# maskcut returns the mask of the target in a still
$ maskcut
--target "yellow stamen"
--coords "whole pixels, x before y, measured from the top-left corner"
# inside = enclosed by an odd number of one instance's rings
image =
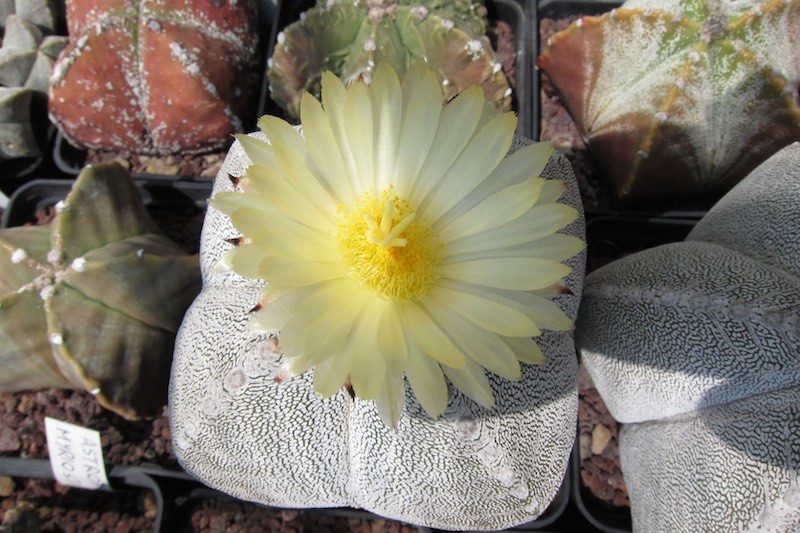
[[[381,297],[395,301],[417,301],[427,293],[436,281],[436,267],[440,259],[440,246],[431,239],[429,227],[417,220],[416,214],[404,200],[391,195],[391,187],[381,194],[379,201],[372,192],[365,193],[353,207],[340,209],[339,241],[345,263],[361,284],[375,291]]]

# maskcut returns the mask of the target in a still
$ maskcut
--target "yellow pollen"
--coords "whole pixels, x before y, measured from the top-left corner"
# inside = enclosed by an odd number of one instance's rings
[[[376,292],[379,296],[394,301],[418,301],[433,287],[436,280],[436,267],[440,260],[441,247],[430,237],[430,229],[416,219],[416,214],[405,201],[393,195],[391,187],[376,198],[371,191],[366,193],[350,208],[340,207],[340,221],[338,229],[338,238],[344,261],[355,278],[363,285]]]

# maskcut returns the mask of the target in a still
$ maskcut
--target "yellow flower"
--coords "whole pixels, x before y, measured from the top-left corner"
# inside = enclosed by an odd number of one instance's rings
[[[569,319],[548,297],[563,291],[562,279],[571,271],[563,262],[583,249],[582,240],[556,232],[578,217],[576,209],[556,202],[565,190],[564,183],[539,177],[553,150],[549,144],[530,144],[507,156],[517,123],[514,113],[501,113],[485,101],[481,87],[470,88],[443,107],[441,86],[430,69],[418,63],[400,81],[390,66],[378,66],[369,85],[358,79],[347,87],[330,72],[322,78],[322,103],[306,93],[301,102],[302,135],[286,122],[267,115],[258,124],[269,140],[268,144],[248,135],[237,137],[252,163],[239,183],[240,191],[217,193],[211,204],[228,215],[246,243],[234,249],[221,261],[243,276],[267,280],[261,308],[250,321],[260,330],[277,333],[292,373],[298,374],[313,368],[314,389],[328,397],[349,383],[357,397],[375,401],[383,422],[394,427],[404,411],[404,374],[425,412],[434,417],[442,414],[449,400],[446,379],[481,406],[492,407],[495,399],[484,369],[511,380],[520,379],[520,363],[540,364],[546,361],[533,339],[542,329],[565,330],[573,327]]]

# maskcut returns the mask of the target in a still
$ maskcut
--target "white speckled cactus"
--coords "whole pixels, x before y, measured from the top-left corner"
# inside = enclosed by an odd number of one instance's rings
[[[776,151],[800,138],[800,108],[798,104],[798,85],[800,81],[800,0],[627,0],[621,7],[601,16],[585,17],[553,36],[537,62],[558,91],[620,202],[651,201],[667,197],[708,195],[715,200]]]
[[[274,340],[251,332],[246,323],[263,290],[263,283],[212,268],[232,247],[237,232],[228,217],[211,206],[202,233],[201,254],[204,288],[184,319],[176,346],[170,390],[170,419],[175,452],[184,468],[206,484],[244,499],[282,507],[357,507],[400,520],[445,529],[498,529],[533,520],[545,510],[561,485],[574,437],[577,405],[577,365],[571,331],[548,331],[536,340],[549,361],[542,365],[523,365],[521,380],[514,382],[489,374],[497,406],[485,409],[451,387],[447,410],[435,421],[426,414],[409,387],[405,388],[404,413],[395,430],[382,423],[374,402],[350,396],[344,388],[327,399],[314,392],[311,370],[289,379]],[[235,190],[229,175],[241,176],[250,162],[238,141],[233,146],[217,178],[214,192]],[[566,263],[574,268],[565,281],[574,293],[557,296],[557,302],[571,318],[577,311],[584,260],[583,252]],[[542,177],[566,180],[568,187],[563,202],[581,209],[576,184],[567,161],[556,154],[545,169]],[[566,228],[567,233],[583,235],[583,217]],[[519,139],[512,149],[524,144]]]
[[[800,531],[800,293],[800,219],[796,216],[800,195],[800,144],[794,143],[771,157],[723,198],[692,231],[685,242],[664,245],[621,259],[588,275],[575,335],[585,364],[614,417],[625,424],[620,438],[622,466],[630,494],[635,528],[640,531]]]

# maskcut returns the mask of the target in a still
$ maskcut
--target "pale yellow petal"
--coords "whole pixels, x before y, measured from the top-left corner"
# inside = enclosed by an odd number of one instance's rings
[[[338,392],[349,378],[350,372],[352,367],[353,353],[346,350],[335,353],[314,368],[313,379],[313,386],[315,391],[324,397],[330,397]]]
[[[547,358],[534,340],[530,338],[504,338],[503,341],[512,349],[519,360],[524,363],[535,365],[541,365],[547,363]]]
[[[400,317],[415,343],[429,356],[446,365],[453,367],[458,367],[464,364],[465,356],[453,343],[442,330],[420,306],[415,303],[406,303],[398,305]]]
[[[273,152],[276,160],[284,176],[299,193],[306,196],[307,200],[317,208],[325,216],[332,219],[335,215],[338,206],[328,192],[305,163],[305,156],[295,152],[292,146],[276,139],[273,143]]]
[[[460,368],[454,368],[443,366],[442,369],[446,376],[457,389],[480,405],[488,409],[493,408],[495,404],[493,392],[489,382],[482,367],[467,358],[464,366]]]
[[[468,211],[462,214],[444,226],[436,225],[434,230],[444,244],[501,226],[519,217],[532,208],[538,199],[544,180],[540,178],[531,178],[520,183],[509,186],[486,198],[480,203]]]
[[[257,125],[266,136],[271,145],[277,141],[290,146],[296,153],[300,154],[301,159],[304,159],[307,149],[305,140],[296,128],[281,118],[271,115],[265,115],[259,118]]]
[[[304,93],[301,108],[301,121],[303,125],[303,131],[306,138],[309,154],[324,180],[327,187],[338,204],[348,202],[356,195],[347,176],[348,171],[343,159],[340,149],[327,115],[323,109],[321,103],[309,93]]]
[[[388,427],[396,430],[404,409],[405,399],[405,384],[402,372],[391,373],[387,367],[387,374],[384,380],[384,384],[383,388],[375,399],[375,404],[379,415],[383,423]]]
[[[410,189],[417,180],[427,156],[431,150],[433,140],[437,132],[439,117],[442,112],[442,90],[433,73],[416,64],[404,77],[402,84],[403,100],[403,112],[394,168],[392,174],[397,193],[404,197],[408,197]]]
[[[268,206],[260,196],[255,194],[247,194],[236,191],[222,191],[216,193],[209,199],[209,204],[221,212],[229,216],[236,210],[242,208],[248,208],[262,210],[267,210]]]
[[[328,118],[335,141],[342,158],[345,168],[344,178],[349,181],[351,190],[357,195],[363,192],[360,188],[357,178],[358,173],[353,155],[350,150],[345,129],[344,104],[347,91],[343,83],[329,71],[325,71],[322,76],[321,85],[321,93],[323,108]]]
[[[344,103],[344,126],[345,136],[349,150],[352,155],[356,171],[356,177],[359,191],[366,191],[375,188],[375,184],[373,160],[373,122],[372,103],[366,86],[363,82],[357,81],[351,84],[346,93]]]
[[[235,138],[241,145],[250,161],[254,164],[258,164],[266,166],[271,166],[275,164],[274,158],[271,147],[264,140],[258,139],[253,136],[245,134],[236,134]]]
[[[378,348],[383,357],[390,361],[392,366],[402,369],[405,365],[407,354],[407,349],[405,335],[396,304],[393,302],[381,300],[382,306],[380,320],[378,328]]]
[[[408,361],[406,369],[406,376],[417,400],[430,417],[436,418],[442,414],[447,407],[448,399],[448,388],[438,362],[422,352],[420,348],[409,338],[408,347]]]
[[[478,86],[473,86],[461,93],[443,108],[437,129],[427,126],[436,133],[426,158],[419,158],[424,160],[424,164],[418,171],[418,179],[409,182],[410,191],[400,190],[401,193],[407,196],[412,205],[419,205],[439,182],[440,178],[463,150],[475,132],[480,120],[480,113],[485,101],[482,88]]]
[[[395,177],[393,173],[396,159],[396,152],[399,141],[402,118],[402,91],[400,82],[394,70],[387,64],[381,63],[376,68],[371,85],[371,95],[374,118],[375,176],[377,189],[382,190],[388,187]]]
[[[457,344],[470,359],[493,373],[510,380],[518,380],[521,372],[518,360],[509,347],[495,333],[478,327],[473,323],[457,313],[450,307],[432,297],[425,299],[425,306],[430,312],[434,319],[438,322],[451,338],[455,339]]]
[[[353,364],[351,371],[351,383],[357,396],[365,400],[374,400],[378,395],[383,385],[386,374],[386,361],[378,347],[378,324],[380,320],[380,314],[373,301],[368,301],[363,311],[358,317],[355,329],[352,334],[351,340],[346,349],[354,351]]]
[[[572,329],[572,322],[556,303],[541,295],[523,291],[495,289],[488,287],[475,285],[457,280],[441,280],[438,286],[442,288],[465,293],[496,302],[502,305],[513,308],[525,314],[538,328],[559,331]]]
[[[347,271],[341,263],[335,262],[292,261],[280,258],[267,257],[261,260],[259,267],[259,277],[282,288],[294,288],[306,286],[347,276]]]
[[[540,199],[541,204],[553,203],[560,199],[566,191],[567,189],[565,182],[557,180],[548,180],[543,187]]]
[[[254,190],[269,200],[269,205],[311,228],[321,231],[326,231],[335,225],[333,207],[331,204],[331,210],[321,209],[311,201],[309,195],[300,193],[287,179],[283,174],[259,165],[251,165],[247,171],[247,175]]]
[[[269,230],[263,233],[254,243],[264,250],[265,254],[291,260],[297,260],[329,262],[341,260],[341,254],[334,241],[325,235],[318,232],[297,230],[295,226],[294,231],[283,231]]]
[[[447,262],[461,262],[476,259],[483,259],[509,257],[533,257],[561,262],[574,256],[586,247],[584,242],[579,238],[563,234],[555,234],[529,242],[524,242],[511,246],[495,248],[497,242],[489,238],[482,239],[477,234],[447,247],[450,255]]]
[[[453,312],[457,313],[469,320],[476,326],[500,335],[513,337],[538,336],[540,331],[536,324],[527,316],[517,309],[488,298],[469,292],[454,290],[439,286],[429,294]]]
[[[492,259],[481,259],[456,263],[442,264],[439,269],[440,274],[445,277],[495,288],[523,291],[534,290],[549,286],[570,274],[571,268],[558,262],[534,258],[494,258]]]
[[[446,213],[491,174],[507,153],[514,135],[517,119],[513,113],[505,113],[494,118],[476,133],[454,162],[440,178],[438,186],[422,203],[418,211],[421,217],[429,219],[433,222]]]
[[[270,216],[269,212],[265,210],[253,208],[240,208],[233,211],[229,216],[234,227],[244,235],[251,239],[256,239],[270,230],[269,225],[265,223],[265,219]]]
[[[228,257],[232,268],[239,275],[253,279],[258,279],[259,275],[259,266],[266,255],[263,250],[256,246],[251,244],[246,244],[233,249]]]
[[[521,216],[503,225],[447,243],[447,253],[455,260],[462,254],[479,254],[485,250],[501,249],[531,243],[531,255],[536,255],[534,242],[552,235],[576,219],[578,215],[578,211],[570,206],[562,204],[548,204],[540,206],[535,206]],[[571,250],[575,250],[578,244],[568,239],[563,241]],[[549,248],[552,243],[543,242],[543,249]],[[555,258],[548,255],[541,257]]]

